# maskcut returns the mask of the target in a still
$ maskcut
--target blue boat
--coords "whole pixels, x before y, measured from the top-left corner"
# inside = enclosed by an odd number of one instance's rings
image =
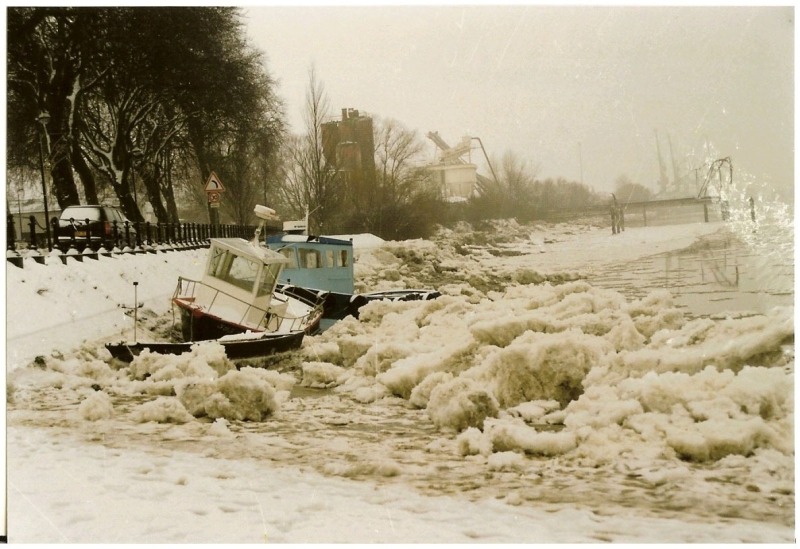
[[[309,299],[321,292],[327,292],[323,306],[323,315],[320,327],[323,331],[337,321],[349,316],[358,317],[360,308],[367,303],[374,300],[408,301],[413,300],[429,300],[441,296],[438,291],[422,289],[405,289],[359,293],[354,292],[354,256],[352,240],[345,240],[338,238],[300,234],[283,233],[266,236],[265,243],[268,248],[284,256],[288,262],[279,275],[279,287],[282,292],[300,298]]]

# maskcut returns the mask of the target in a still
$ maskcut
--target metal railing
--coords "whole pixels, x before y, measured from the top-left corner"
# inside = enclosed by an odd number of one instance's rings
[[[66,239],[56,217],[51,220],[52,250],[47,247],[45,227],[40,226],[35,216],[30,215],[27,234],[23,231],[25,239],[17,240],[14,216],[8,213],[7,220],[7,260],[22,268],[24,256],[33,257],[38,263],[44,263],[44,254],[54,253],[61,256],[63,263],[70,256],[82,262],[83,257],[97,259],[98,254],[109,256],[122,253],[154,253],[208,247],[211,238],[237,238],[251,239],[256,229],[255,225],[221,225],[197,223],[188,223],[112,222],[110,234],[87,231],[78,237],[75,230],[70,231],[70,235]],[[84,223],[89,224],[88,218]]]

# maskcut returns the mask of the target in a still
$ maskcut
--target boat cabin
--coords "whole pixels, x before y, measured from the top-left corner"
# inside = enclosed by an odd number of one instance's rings
[[[197,286],[193,304],[212,314],[255,329],[262,329],[266,310],[280,315],[286,311],[276,310],[282,306],[286,307],[285,303],[273,303],[273,294],[282,270],[289,262],[283,255],[241,239],[235,238],[216,238],[211,240],[206,266],[202,279],[202,283]]]
[[[348,294],[354,293],[354,262],[352,241],[321,236],[317,237],[299,234],[281,234],[266,236],[266,246],[287,260],[287,264],[279,274],[278,280],[280,283],[318,290]]]

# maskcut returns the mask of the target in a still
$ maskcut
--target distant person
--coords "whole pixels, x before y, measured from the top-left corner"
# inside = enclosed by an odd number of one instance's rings
[[[612,192],[612,201],[609,206],[610,210],[611,221],[612,235],[616,235],[618,232],[619,214],[619,210],[616,198]]]
[[[752,222],[755,223],[756,221],[755,209],[754,205],[754,201],[753,196],[749,197],[749,202],[751,217]]]

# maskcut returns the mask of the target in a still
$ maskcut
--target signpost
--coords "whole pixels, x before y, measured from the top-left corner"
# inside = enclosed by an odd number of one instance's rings
[[[212,225],[219,225],[218,212],[221,200],[221,193],[225,192],[225,189],[216,173],[212,171],[211,172],[203,190],[207,193],[210,216]]]

